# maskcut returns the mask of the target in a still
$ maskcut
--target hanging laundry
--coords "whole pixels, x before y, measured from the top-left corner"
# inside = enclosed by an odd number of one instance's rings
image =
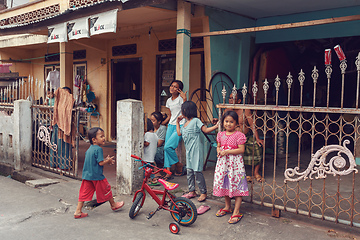
[[[60,72],[58,70],[54,70],[54,71],[49,72],[47,77],[45,81],[50,83],[50,87],[55,90],[59,88],[60,86]]]

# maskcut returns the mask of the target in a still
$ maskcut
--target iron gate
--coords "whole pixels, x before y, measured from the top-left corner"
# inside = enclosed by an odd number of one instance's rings
[[[207,89],[197,89],[189,98],[197,104],[202,121],[209,122],[213,116],[220,115],[226,109],[251,109],[251,116],[255,129],[264,140],[261,165],[261,173],[263,181],[259,182],[253,179],[249,184],[250,196],[243,199],[246,201],[273,208],[354,226],[360,227],[360,181],[354,155],[360,158],[359,80],[360,76],[360,52],[356,59],[356,86],[351,86],[352,90],[351,96],[343,93],[346,85],[345,76],[347,65],[344,59],[340,65],[341,78],[338,84],[331,81],[332,69],[330,65],[325,66],[325,74],[319,76],[326,79],[326,87],[317,90],[319,72],[316,67],[312,70],[310,80],[301,69],[295,82],[291,73],[283,80],[278,77],[272,80],[265,79],[260,89],[255,81],[250,90],[244,85],[239,96],[242,100],[241,104],[226,104],[225,100],[232,92],[235,97],[237,92],[236,87],[229,91],[229,81],[225,81],[220,91],[211,86]],[[304,88],[305,81],[311,81],[313,91],[305,97]],[[331,84],[339,99],[336,103],[332,105],[330,90]],[[254,169],[254,152],[252,152],[252,166],[248,167],[246,174],[250,175]],[[345,97],[354,99],[352,106],[347,106],[344,102]],[[215,101],[213,95],[222,94],[222,103]],[[317,104],[320,92],[325,100],[322,104]],[[206,137],[209,141],[214,142],[214,135]],[[219,112],[213,110],[215,104]],[[260,98],[265,101],[258,103]],[[250,128],[248,122],[246,127]]]
[[[58,139],[58,131],[57,126],[51,126],[51,122],[53,118],[53,107],[45,105],[32,105],[33,123],[33,127],[32,140],[33,144],[32,151],[32,165],[47,170],[72,177],[77,177],[78,169],[79,137],[79,112],[76,108],[72,112],[72,125],[75,129],[71,134],[72,144],[66,142],[62,140]]]
[[[344,107],[344,98],[345,74],[347,65],[345,60],[340,63],[341,75],[341,87],[337,88],[340,99],[338,106],[331,106],[330,101],[331,66],[327,65],[325,70],[327,82],[326,103],[321,106],[317,106],[317,84],[319,77],[318,69],[314,67],[311,74],[311,80],[313,84],[312,101],[305,105],[303,99],[305,73],[301,70],[298,76],[299,88],[293,89],[293,78],[290,72],[286,79],[287,94],[283,94],[283,99],[287,99],[280,104],[281,94],[281,79],[277,76],[274,82],[274,95],[275,100],[273,105],[267,104],[270,85],[266,78],[262,87],[265,104],[261,105],[256,104],[259,89],[255,81],[251,89],[253,104],[245,104],[247,89],[245,85],[242,89],[243,104],[225,104],[226,90],[223,91],[223,104],[218,104],[219,116],[223,108],[242,109],[248,109],[252,111],[251,117],[257,132],[264,137],[264,142],[261,165],[263,181],[259,182],[253,180],[249,186],[251,193],[247,200],[254,203],[274,208],[360,227],[360,205],[359,178],[354,156],[360,156],[354,153],[360,149],[360,126],[358,102],[359,104],[360,52],[356,60],[357,72],[357,86],[353,93],[356,95],[353,107]],[[295,91],[299,91],[298,107],[291,105]],[[232,92],[235,97],[236,91],[235,85]],[[255,169],[253,160],[252,162],[251,170]]]

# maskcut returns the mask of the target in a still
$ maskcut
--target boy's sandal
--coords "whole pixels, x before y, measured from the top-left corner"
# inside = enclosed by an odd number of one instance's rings
[[[226,215],[227,214],[233,213],[232,212],[232,210],[226,210],[222,208],[216,213],[217,218],[218,217],[221,217]]]
[[[242,219],[243,215],[244,214],[241,214],[237,215],[232,215],[229,220],[228,223],[231,224],[235,224],[237,223]]]
[[[111,208],[113,211],[117,211],[119,209],[124,206],[124,201],[120,201],[122,202],[117,202],[115,203],[115,207],[111,207]]]
[[[84,213],[82,211],[80,215],[74,215],[74,218],[77,219],[83,218],[88,216],[88,213]]]

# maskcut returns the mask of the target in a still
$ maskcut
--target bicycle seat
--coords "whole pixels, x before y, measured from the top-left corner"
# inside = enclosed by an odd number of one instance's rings
[[[179,185],[180,184],[168,182],[163,179],[158,179],[158,183],[159,182],[163,185],[166,190],[172,190],[176,189]]]

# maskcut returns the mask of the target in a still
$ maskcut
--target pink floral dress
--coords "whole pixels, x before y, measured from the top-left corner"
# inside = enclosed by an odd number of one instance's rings
[[[234,197],[237,196],[248,196],[249,194],[244,165],[243,158],[241,154],[237,155],[229,155],[221,157],[218,157],[214,177],[213,195],[221,197],[224,196]],[[246,140],[246,136],[241,132],[237,131],[230,135],[226,135],[226,131],[222,132],[218,132],[217,139],[221,146],[221,150],[234,149],[238,148],[238,144],[239,145],[245,144]]]

